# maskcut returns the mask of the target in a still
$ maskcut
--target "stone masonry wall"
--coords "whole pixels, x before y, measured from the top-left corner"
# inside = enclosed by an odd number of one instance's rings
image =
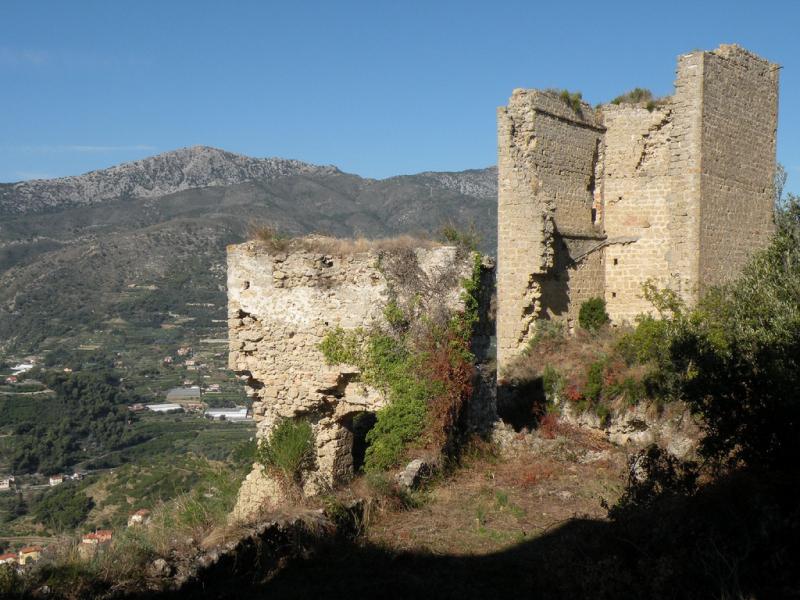
[[[498,195],[497,348],[499,365],[525,347],[533,333],[538,318],[574,317],[576,305],[569,300],[574,296],[592,296],[602,292],[602,274],[596,257],[574,263],[574,254],[604,238],[593,225],[594,187],[602,131],[591,108],[585,104],[576,112],[553,93],[515,89],[508,106],[498,110]]]
[[[737,274],[756,250],[765,246],[773,231],[773,175],[775,171],[776,136],[778,100],[778,67],[736,46],[723,45],[715,51],[704,53],[703,125],[702,140],[699,276],[702,288],[726,281]]]
[[[670,142],[670,159],[669,168],[671,188],[668,198],[669,224],[669,247],[666,258],[670,271],[666,276],[673,280],[673,287],[685,301],[691,303],[697,299],[699,266],[699,198],[701,193],[700,176],[702,118],[703,52],[696,52],[679,56],[675,85],[675,93],[669,100],[672,110],[673,127]]]
[[[693,52],[679,57],[674,94],[655,105],[605,105],[594,111],[585,103],[577,113],[555,93],[515,89],[507,106],[498,110],[498,201],[497,336],[499,377],[532,336],[538,319],[565,319],[571,328],[581,303],[592,296],[604,297],[613,323],[631,322],[639,314],[653,310],[641,295],[644,281],[676,290],[687,303],[695,302],[704,288],[736,276],[755,250],[765,246],[772,232],[772,189],[775,164],[778,88],[778,67],[732,44],[710,52]]]
[[[376,251],[337,256],[304,251],[274,254],[256,241],[228,247],[229,366],[246,380],[247,389],[252,399],[258,439],[265,438],[280,419],[304,417],[312,424],[315,438],[315,468],[303,482],[306,493],[316,493],[347,480],[353,475],[352,419],[357,413],[374,412],[386,403],[383,394],[360,383],[355,367],[326,365],[318,346],[327,332],[336,327],[347,329],[385,324],[383,310],[392,294],[399,296],[398,303],[411,302],[406,296],[420,294],[417,303],[448,307],[449,311],[462,308],[461,281],[470,274],[471,260],[452,247],[407,250],[398,259],[413,285],[394,280]],[[245,518],[283,498],[280,484],[256,464],[241,488],[234,517]]]
[[[603,107],[603,122],[606,127],[605,142],[606,146],[602,195],[603,201],[603,226],[609,240],[604,250],[605,276],[605,298],[609,315],[616,321],[631,320],[648,308],[641,294],[641,282],[651,278],[660,286],[671,285],[670,270],[667,258],[669,247],[669,222],[668,197],[671,191],[670,160],[670,141],[673,129],[672,109],[668,106],[649,111],[643,106],[621,105],[608,105]]]

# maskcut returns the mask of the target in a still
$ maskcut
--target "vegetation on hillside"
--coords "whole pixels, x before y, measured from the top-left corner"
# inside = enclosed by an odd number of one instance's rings
[[[28,413],[25,406],[4,405],[4,410],[10,424],[14,423],[15,447],[11,460],[13,473],[57,473],[92,453],[98,454],[115,450],[132,442],[131,415],[127,407],[138,399],[119,384],[121,383],[111,376],[92,372],[61,374],[49,372],[43,375],[42,381],[55,394],[37,403],[42,406]]]

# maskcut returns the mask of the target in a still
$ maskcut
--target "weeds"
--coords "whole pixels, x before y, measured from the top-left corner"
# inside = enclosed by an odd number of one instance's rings
[[[450,223],[441,228],[440,233],[441,237],[449,244],[454,245],[470,252],[476,252],[481,240],[474,223],[466,230],[460,229]]]
[[[427,500],[426,495],[422,492],[409,490],[399,485],[388,475],[384,472],[373,471],[366,474],[366,481],[368,486],[372,493],[385,508],[396,511],[403,511],[416,509],[422,507]]]
[[[313,458],[314,436],[311,426],[307,421],[292,419],[282,419],[272,430],[267,440],[262,443],[258,450],[259,461],[266,466],[278,469],[283,474],[287,481],[294,482],[299,482],[303,471],[308,468],[310,462]]]
[[[388,252],[418,248],[432,248],[442,245],[437,242],[428,238],[406,235],[383,238],[337,238],[319,235],[313,235],[294,237],[281,232],[273,226],[259,226],[252,228],[250,238],[259,242],[271,252],[280,253],[291,251],[303,251],[338,256],[374,252]]]
[[[610,102],[615,105],[626,104],[637,104],[652,101],[654,97],[650,89],[637,87],[632,90],[624,94],[618,96]]]
[[[580,115],[582,112],[582,92],[571,92],[565,89],[559,92],[559,98],[577,114]]]

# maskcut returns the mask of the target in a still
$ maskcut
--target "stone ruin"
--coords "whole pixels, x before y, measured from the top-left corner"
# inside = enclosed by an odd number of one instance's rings
[[[756,249],[766,246],[773,230],[773,182],[775,167],[779,67],[735,45],[723,45],[711,52],[696,51],[679,57],[674,95],[656,102],[606,104],[596,108],[561,97],[558,92],[516,89],[506,107],[498,108],[498,210],[497,329],[498,377],[530,341],[540,319],[562,319],[572,328],[582,302],[592,297],[604,298],[613,323],[622,323],[652,309],[642,296],[642,284],[649,280],[659,287],[670,287],[691,304],[705,288],[736,276]]]
[[[708,52],[697,51],[679,57],[674,95],[651,103],[611,103],[595,108],[554,91],[515,90],[507,106],[498,109],[497,375],[502,381],[504,370],[529,343],[541,319],[560,319],[574,326],[581,303],[592,297],[604,298],[612,321],[620,324],[652,309],[641,295],[645,281],[673,289],[690,304],[708,287],[735,276],[756,250],[766,245],[772,233],[778,90],[778,67],[733,44]],[[330,253],[304,250],[272,253],[256,241],[228,248],[230,367],[245,378],[261,440],[281,418],[308,418],[315,434],[315,467],[302,482],[305,493],[316,494],[352,477],[359,441],[353,417],[378,410],[387,401],[381,393],[359,382],[359,370],[343,365],[327,366],[318,345],[329,330],[385,324],[383,309],[394,294],[407,304],[416,298],[424,306],[461,307],[460,280],[469,274],[472,262],[452,247],[407,249],[398,259],[416,274],[412,283],[400,281],[381,262],[378,251]],[[284,499],[279,483],[256,464],[241,488],[234,517],[243,518]],[[469,407],[471,418],[487,423],[496,417],[493,375],[478,368],[477,394]],[[488,354],[490,332],[483,331],[482,351]]]
[[[267,439],[272,428],[283,418],[304,418],[311,423],[315,439],[314,466],[302,482],[304,492],[313,495],[350,480],[354,473],[354,463],[363,457],[363,433],[356,430],[354,417],[379,410],[387,401],[381,392],[360,382],[357,368],[345,365],[328,366],[318,345],[327,333],[337,327],[350,330],[360,327],[387,326],[384,309],[391,297],[401,306],[413,305],[425,313],[440,310],[454,311],[463,309],[461,281],[471,275],[472,257],[454,247],[409,248],[388,252],[371,251],[335,254],[300,249],[275,253],[256,241],[228,247],[229,367],[246,380],[247,392],[252,399],[258,439]],[[241,488],[233,517],[245,518],[265,507],[273,506],[285,499],[281,484],[259,465],[255,465]]]

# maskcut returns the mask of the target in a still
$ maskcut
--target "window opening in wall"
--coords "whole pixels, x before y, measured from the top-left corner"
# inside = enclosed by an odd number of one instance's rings
[[[614,258],[613,261],[613,265],[617,265],[618,263],[618,258]]]
[[[617,296],[616,292],[612,292],[612,298],[616,298],[616,294]]]
[[[593,224],[595,224],[597,221],[597,210],[596,208],[592,208],[591,211],[591,219]]]

